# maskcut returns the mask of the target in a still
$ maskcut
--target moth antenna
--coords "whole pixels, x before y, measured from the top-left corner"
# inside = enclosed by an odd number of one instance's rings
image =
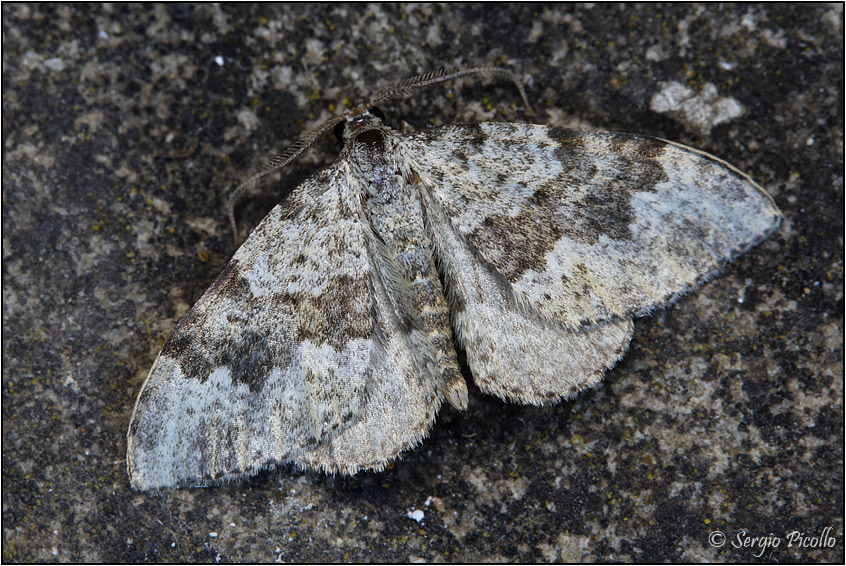
[[[264,164],[261,170],[244,181],[230,194],[227,204],[228,216],[236,245],[238,242],[238,231],[234,213],[234,209],[244,196],[259,180],[283,167],[292,161],[308,148],[321,135],[345,119],[344,115],[338,115],[331,118],[317,127],[307,132],[283,152],[277,155]]]
[[[405,95],[432,85],[468,75],[487,75],[510,81],[517,87],[526,110],[531,116],[535,115],[521,81],[515,73],[499,67],[473,67],[462,69],[444,69],[408,78],[395,84],[380,92],[369,102],[359,106],[341,115],[337,115],[301,136],[297,141],[283,152],[269,160],[260,171],[243,182],[230,194],[227,204],[228,217],[233,233],[234,241],[238,245],[238,233],[234,210],[244,196],[259,180],[283,167],[292,161],[313,144],[316,139],[339,123],[370,108],[383,101]]]
[[[412,77],[404,80],[391,86],[379,93],[371,100],[370,105],[375,105],[382,101],[404,95],[430,86],[438,83],[468,75],[487,75],[511,81],[517,88],[528,113],[534,117],[535,113],[530,104],[524,87],[519,77],[511,71],[497,67],[473,67],[462,69],[441,69],[437,71]]]

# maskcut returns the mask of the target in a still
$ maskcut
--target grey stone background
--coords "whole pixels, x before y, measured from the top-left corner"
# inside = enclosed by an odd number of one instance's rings
[[[3,3],[2,347],[2,556],[4,561],[414,561],[843,561],[843,56],[842,5],[255,5],[35,5]],[[284,467],[217,488],[142,494],[130,490],[124,465],[126,429],[136,395],[166,335],[223,268],[234,249],[223,209],[227,192],[308,127],[413,73],[474,64],[506,65],[522,76],[539,115],[527,116],[512,85],[467,78],[383,106],[391,124],[405,120],[416,127],[461,121],[509,120],[653,134],[722,156],[762,183],[785,213],[784,226],[771,239],[727,267],[725,274],[675,305],[639,321],[630,352],[599,388],[545,409],[507,404],[471,389],[469,411],[444,408],[428,440],[383,472],[336,478]],[[243,227],[252,226],[294,185],[332,160],[338,147],[328,135],[238,211]],[[777,537],[780,546],[734,547],[742,537]],[[786,537],[794,530],[816,538],[800,548]],[[714,530],[727,536],[723,547],[708,543]]]

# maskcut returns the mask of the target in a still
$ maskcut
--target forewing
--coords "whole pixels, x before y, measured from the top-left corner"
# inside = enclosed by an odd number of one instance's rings
[[[521,124],[490,123],[439,127],[412,134],[405,140],[408,154],[416,157],[415,168],[452,225],[477,256],[505,278],[516,299],[547,318],[575,329],[643,314],[670,301],[714,275],[723,263],[762,240],[778,227],[781,215],[769,196],[749,178],[719,159],[685,146],[635,135],[580,131]]]
[[[143,489],[195,485],[252,474],[262,468],[299,457],[354,423],[366,405],[366,386],[370,372],[373,327],[368,258],[363,228],[352,206],[347,183],[337,167],[331,167],[303,184],[265,218],[234,256],[220,276],[168,338],[138,397],[128,434],[127,461],[132,486]]]
[[[381,469],[401,452],[417,444],[426,436],[444,399],[445,389],[442,381],[427,371],[425,364],[420,363],[420,354],[410,332],[396,315],[387,288],[391,280],[385,269],[379,269],[371,278],[374,324],[371,375],[367,392],[367,402],[355,423],[296,459],[301,465],[317,468],[327,472],[350,474],[360,470]]]

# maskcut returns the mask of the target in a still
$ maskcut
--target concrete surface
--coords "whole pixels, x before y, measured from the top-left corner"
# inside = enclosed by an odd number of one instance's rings
[[[270,5],[36,5],[3,3],[2,349],[2,556],[4,561],[596,561],[843,562],[843,494],[843,5]],[[723,157],[762,183],[786,214],[782,229],[697,293],[639,322],[629,354],[599,387],[557,407],[537,408],[506,404],[471,387],[469,411],[443,410],[428,440],[383,472],[336,478],[281,467],[235,485],[164,493],[131,492],[125,470],[125,433],[136,396],[162,342],[235,251],[223,208],[228,192],[307,128],[412,73],[477,64],[502,64],[522,76],[539,115],[527,117],[513,86],[469,78],[382,106],[393,125],[405,120],[417,128],[460,121],[513,120],[650,134],[686,143]],[[254,225],[291,186],[331,161],[338,148],[328,135],[238,211],[244,228]]]

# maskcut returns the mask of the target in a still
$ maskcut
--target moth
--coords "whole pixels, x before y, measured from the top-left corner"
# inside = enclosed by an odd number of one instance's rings
[[[468,406],[468,390],[457,361],[456,348],[463,348],[477,388],[510,401],[539,405],[557,402],[593,385],[625,354],[633,331],[633,319],[670,303],[714,276],[723,264],[768,237],[780,225],[781,213],[767,193],[747,176],[718,158],[680,144],[644,136],[513,123],[455,124],[406,133],[390,129],[372,110],[375,103],[463,75],[487,74],[513,81],[527,100],[517,76],[503,69],[480,67],[412,77],[309,133],[247,184],[289,162],[324,132],[342,123],[344,146],[336,162],[304,182],[258,225],[216,280],[167,339],[138,396],[128,431],[127,462],[131,486],[141,489],[207,485],[248,476],[285,462],[330,473],[352,474],[360,470],[379,469],[425,437],[444,401],[461,410]]]

